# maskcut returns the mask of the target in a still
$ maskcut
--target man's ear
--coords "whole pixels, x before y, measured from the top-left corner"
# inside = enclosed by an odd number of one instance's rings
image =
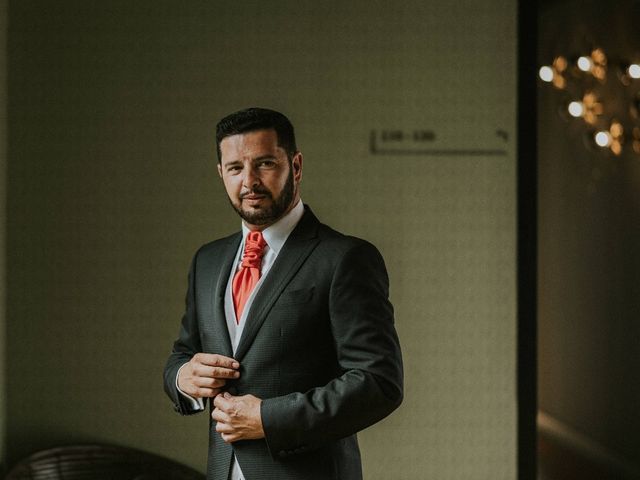
[[[217,166],[217,170],[220,178],[222,178],[222,167],[220,163],[218,163]]]
[[[293,157],[291,164],[293,171],[294,180],[297,182],[300,182],[302,178],[303,156],[301,152],[296,152]]]

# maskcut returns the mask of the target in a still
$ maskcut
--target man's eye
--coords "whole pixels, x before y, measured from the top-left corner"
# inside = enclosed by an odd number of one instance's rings
[[[271,167],[275,165],[275,162],[272,160],[264,160],[259,163],[260,168],[261,167]]]

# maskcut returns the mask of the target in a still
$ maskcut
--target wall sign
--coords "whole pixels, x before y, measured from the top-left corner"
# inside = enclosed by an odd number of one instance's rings
[[[378,155],[424,155],[447,156],[507,156],[507,151],[504,147],[488,148],[473,148],[443,147],[437,145],[438,135],[434,129],[414,129],[408,130],[389,128],[391,129],[371,130],[369,146],[371,154]],[[495,132],[496,143],[508,143],[509,135],[506,130],[498,129]]]

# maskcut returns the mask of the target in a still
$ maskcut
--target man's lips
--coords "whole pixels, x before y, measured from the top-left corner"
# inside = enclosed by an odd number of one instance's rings
[[[241,199],[246,200],[257,200],[262,199],[266,197],[266,195],[260,194],[249,194],[241,197]]]
[[[254,190],[252,191],[251,191],[240,194],[240,200],[244,200],[253,201],[261,200],[270,197],[269,192],[266,192],[258,190]]]
[[[256,208],[261,207],[265,200],[269,198],[269,195],[265,194],[257,193],[248,193],[250,194],[241,195],[239,200],[249,207]]]

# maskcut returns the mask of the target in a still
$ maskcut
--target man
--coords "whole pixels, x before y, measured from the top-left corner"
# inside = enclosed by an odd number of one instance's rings
[[[370,244],[357,238],[345,236],[320,223],[300,198],[303,156],[297,149],[292,125],[283,114],[267,109],[249,108],[222,119],[217,126],[218,171],[231,204],[242,219],[242,231],[200,247],[191,264],[185,314],[164,373],[165,389],[179,413],[186,415],[202,411],[208,398],[211,406],[210,439],[207,475],[208,480],[305,479],[361,480],[362,476],[356,433],[391,413],[402,401],[402,364],[398,340],[393,323],[393,311],[388,299],[388,277],[380,253]]]

